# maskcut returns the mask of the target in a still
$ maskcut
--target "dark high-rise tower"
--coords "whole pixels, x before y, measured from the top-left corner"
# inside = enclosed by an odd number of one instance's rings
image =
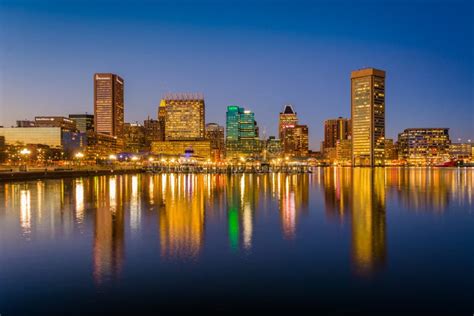
[[[124,81],[120,76],[109,73],[96,73],[94,76],[94,128],[97,133],[105,134],[119,138],[123,138],[124,112]]]

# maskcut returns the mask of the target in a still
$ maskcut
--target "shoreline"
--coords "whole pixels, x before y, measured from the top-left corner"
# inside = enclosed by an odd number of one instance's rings
[[[77,177],[88,176],[96,176],[116,174],[118,175],[123,174],[129,174],[142,173],[146,171],[142,169],[95,169],[93,170],[66,170],[56,171],[52,170],[46,171],[29,171],[21,172],[23,171],[13,172],[0,172],[0,182],[19,181],[27,181],[43,179],[73,178]]]
[[[135,168],[131,169],[99,169],[77,170],[72,170],[24,171],[15,171],[11,172],[7,171],[0,172],[0,182],[21,181],[28,181],[44,179],[55,179],[68,178],[110,175],[135,174],[145,173],[152,174],[173,174],[177,173],[200,174],[239,174],[243,173],[256,174],[286,173],[291,174],[304,174],[313,173],[313,171],[300,172],[290,171],[274,171],[260,172],[245,170],[230,172],[213,171],[209,172],[205,171],[198,172],[172,171],[150,172],[151,171],[143,168]],[[356,169],[360,168],[379,169],[394,169],[448,169],[474,169],[472,166],[447,167],[413,166],[400,166],[372,167],[331,166],[324,167],[314,167],[314,169],[325,168],[339,168]]]

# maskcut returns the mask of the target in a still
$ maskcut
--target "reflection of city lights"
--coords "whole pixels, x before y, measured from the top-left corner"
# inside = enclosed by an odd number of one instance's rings
[[[131,196],[130,211],[130,223],[132,230],[133,231],[134,231],[138,230],[140,219],[140,208],[138,192],[138,177],[139,176],[136,175],[132,176]]]
[[[21,190],[20,193],[20,225],[22,229],[24,236],[28,238],[31,233],[31,208],[30,201],[31,203],[30,191],[28,190]]]
[[[116,185],[117,181],[116,177],[111,177],[109,180],[109,201],[112,212],[115,212],[116,208]]]
[[[76,180],[75,192],[76,212],[76,218],[78,222],[82,222],[84,218],[84,191],[83,180],[81,179],[77,179],[79,180]]]
[[[245,248],[248,249],[251,247],[253,229],[252,224],[252,211],[249,203],[246,203],[243,212],[243,243]]]

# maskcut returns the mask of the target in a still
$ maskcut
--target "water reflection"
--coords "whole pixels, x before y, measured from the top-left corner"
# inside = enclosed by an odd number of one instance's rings
[[[92,249],[92,277],[98,285],[121,275],[126,258],[126,247],[130,247],[129,237],[140,238],[145,230],[153,230],[155,244],[159,246],[159,258],[169,260],[200,260],[206,242],[212,251],[217,239],[222,240],[227,248],[235,252],[251,253],[259,243],[297,242],[303,222],[313,226],[316,220],[320,222],[321,206],[328,225],[337,225],[350,247],[351,266],[356,274],[366,276],[385,266],[388,260],[387,237],[387,215],[396,212],[428,212],[441,217],[448,210],[466,210],[472,213],[474,181],[473,169],[434,169],[416,168],[410,169],[320,168],[312,174],[296,175],[275,174],[203,175],[170,174],[154,175],[117,175],[72,179],[0,183],[0,230],[4,239],[15,241],[56,240],[79,233],[91,239]]]
[[[98,184],[97,208],[95,214],[95,223],[93,249],[93,270],[94,280],[99,284],[106,280],[115,278],[120,272],[122,268],[124,257],[124,214],[122,197],[123,193],[122,188],[125,178],[121,178],[122,181],[117,182],[117,177],[109,177],[108,183],[106,177],[100,177]]]
[[[353,171],[352,194],[352,256],[356,273],[361,274],[369,274],[385,264],[386,251],[385,188],[385,174],[383,169],[355,168]]]
[[[20,218],[20,224],[22,229],[22,233],[25,238],[28,239],[30,238],[31,228],[31,204],[30,206],[31,200],[30,191],[28,190],[21,190],[20,193],[20,201],[21,205]]]
[[[204,215],[205,211],[204,202],[204,185],[202,176],[190,175],[171,175],[162,175],[162,182],[157,185],[163,185],[161,192],[162,205],[159,210],[159,232],[161,253],[162,257],[186,259],[197,257],[202,246],[204,233]]]

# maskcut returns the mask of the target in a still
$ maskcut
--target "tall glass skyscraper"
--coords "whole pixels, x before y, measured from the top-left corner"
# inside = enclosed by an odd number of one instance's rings
[[[255,116],[253,112],[244,109],[237,106],[228,106],[226,116],[226,152],[227,158],[248,157],[250,156],[255,157],[259,155],[261,150],[261,144],[258,138],[257,127],[255,120]]]
[[[351,75],[351,106],[352,128],[352,164],[355,166],[379,166],[384,164],[385,113],[385,71],[371,68],[364,69],[353,71]]]

